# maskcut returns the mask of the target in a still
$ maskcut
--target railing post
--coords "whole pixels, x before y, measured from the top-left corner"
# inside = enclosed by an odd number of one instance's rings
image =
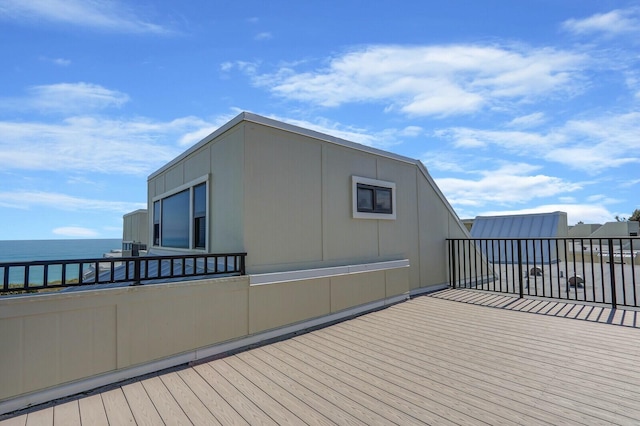
[[[456,261],[455,250],[454,246],[457,246],[457,240],[451,240],[450,242],[451,254],[451,275],[452,285],[453,289],[456,289],[457,285],[456,284]]]
[[[610,272],[610,279],[612,302],[612,309],[616,309],[617,307],[616,282],[615,284],[615,263],[614,254],[613,239],[609,238],[608,241],[609,258]]]
[[[521,241],[519,238],[517,241],[518,260],[519,290],[519,297],[523,299],[524,293],[523,277],[522,262],[522,252]]]
[[[132,285],[136,286],[141,284],[140,276],[141,274],[141,258],[138,258],[133,261],[134,263],[134,274],[133,281]]]

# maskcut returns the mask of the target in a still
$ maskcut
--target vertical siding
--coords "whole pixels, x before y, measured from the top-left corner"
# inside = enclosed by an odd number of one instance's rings
[[[245,127],[245,192],[245,216],[246,248],[249,253],[248,262],[249,269],[266,271],[271,268],[284,264],[302,264],[322,261],[322,179],[321,168],[322,152],[320,143],[298,135],[249,123]]]
[[[410,281],[413,287],[420,287],[419,267],[420,263],[419,252],[419,236],[421,232],[418,219],[418,193],[416,175],[419,170],[413,165],[382,158],[377,160],[378,166],[378,179],[396,183],[396,220],[382,220],[378,221],[380,239],[379,244],[381,257],[396,258],[407,258],[412,266],[410,273]]]
[[[211,172],[209,199],[209,252],[238,252],[246,250],[244,240],[243,206],[244,200],[244,126],[238,126],[223,135],[211,143],[210,154]]]
[[[351,260],[356,261],[367,259],[377,259],[379,255],[378,220],[352,219],[352,183],[351,178],[353,175],[377,179],[376,159],[373,155],[349,149],[335,145],[326,144],[324,148],[323,181],[324,206],[323,213],[324,226],[323,235],[325,261],[337,263]]]
[[[418,223],[419,239],[420,279],[419,283],[412,282],[412,289],[445,283],[447,279],[446,239],[451,233],[450,221],[454,220],[458,227],[462,226],[451,214],[424,176],[418,173],[418,199],[419,219]]]

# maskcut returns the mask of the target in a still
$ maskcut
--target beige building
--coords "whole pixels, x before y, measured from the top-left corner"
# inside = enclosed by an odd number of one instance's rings
[[[247,274],[254,275],[312,270],[393,261],[405,261],[409,268],[409,291],[447,284],[446,238],[468,236],[455,213],[422,164],[418,161],[248,113],[242,113],[225,125],[150,176],[148,180],[148,209],[150,213],[151,250],[155,253],[203,251],[210,252],[247,252]]]
[[[139,209],[123,216],[123,256],[139,255],[141,250],[146,250],[149,239],[149,231],[147,210],[143,209]]]

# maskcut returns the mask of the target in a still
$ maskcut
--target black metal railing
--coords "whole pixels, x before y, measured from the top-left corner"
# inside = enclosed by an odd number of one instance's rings
[[[245,267],[246,253],[231,253],[227,254],[196,254],[131,257],[110,257],[86,259],[56,260],[0,263],[0,278],[2,283],[0,293],[36,291],[93,284],[129,283],[131,285],[136,285],[163,280],[214,275],[245,275]]]
[[[621,237],[617,238],[534,238],[448,239],[449,275],[450,285],[455,288],[469,288],[515,294],[520,297],[529,296],[609,304],[614,308],[618,306],[640,307],[640,237]]]

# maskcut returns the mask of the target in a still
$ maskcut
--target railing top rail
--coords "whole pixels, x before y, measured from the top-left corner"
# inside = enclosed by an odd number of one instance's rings
[[[123,262],[141,260],[158,260],[183,259],[206,258],[219,257],[246,256],[247,252],[240,252],[236,253],[192,253],[165,255],[132,256],[126,257],[109,257],[87,258],[63,259],[44,260],[24,261],[18,261],[0,262],[0,268],[8,266],[29,266],[52,265],[80,264],[78,263],[88,264],[92,263]]]

